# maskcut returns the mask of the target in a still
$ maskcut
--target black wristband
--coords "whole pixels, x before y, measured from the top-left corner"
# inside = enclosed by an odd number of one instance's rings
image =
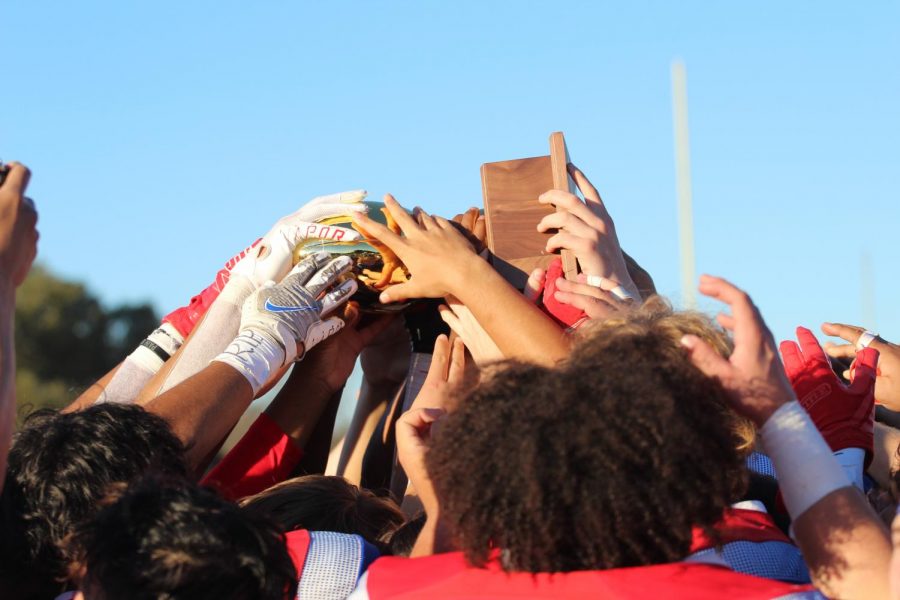
[[[140,344],[140,346],[147,348],[160,358],[164,362],[168,361],[172,356],[161,347],[149,339],[144,339]]]

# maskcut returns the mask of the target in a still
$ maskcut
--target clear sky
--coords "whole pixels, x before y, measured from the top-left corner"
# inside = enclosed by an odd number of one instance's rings
[[[823,320],[861,321],[860,263],[867,253],[874,273],[877,325],[885,335],[900,340],[900,283],[897,278],[900,172],[900,8],[897,3],[779,2],[315,2],[77,2],[5,1],[0,19],[0,158],[25,161],[34,171],[30,192],[40,208],[40,260],[65,275],[83,279],[107,302],[150,300],[162,311],[181,304],[207,284],[220,264],[280,217],[318,194],[364,187],[376,198],[390,190],[404,203],[449,216],[481,201],[480,163],[545,153],[548,133],[565,131],[573,160],[594,180],[616,222],[624,247],[651,272],[660,291],[678,300],[679,284],[670,77],[670,61],[679,56],[687,65],[698,271],[726,275],[751,291],[778,336],[788,335],[796,324],[816,325]]]

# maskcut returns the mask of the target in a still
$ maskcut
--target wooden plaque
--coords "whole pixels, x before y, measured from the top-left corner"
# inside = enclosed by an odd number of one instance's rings
[[[488,247],[492,254],[493,265],[504,277],[519,289],[523,288],[530,272],[537,267],[545,268],[555,255],[545,253],[546,240],[553,234],[537,232],[536,227],[542,218],[555,209],[538,202],[538,196],[550,189],[572,190],[566,167],[568,157],[562,132],[550,135],[550,155],[482,164],[481,171]],[[569,280],[577,274],[577,264],[574,256],[568,251],[562,251],[563,270]]]

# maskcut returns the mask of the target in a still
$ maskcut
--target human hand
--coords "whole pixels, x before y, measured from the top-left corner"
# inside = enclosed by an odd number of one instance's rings
[[[798,327],[796,333],[799,345],[793,341],[782,341],[780,348],[786,373],[800,403],[810,416],[825,440],[834,452],[847,448],[860,448],[866,451],[866,468],[872,460],[874,443],[874,399],[875,371],[878,360],[878,351],[873,348],[864,348],[856,354],[856,366],[851,384],[846,387],[833,372],[828,358],[812,332],[806,328]]]
[[[538,231],[545,232],[554,229],[559,231],[549,238],[546,245],[546,252],[554,252],[561,249],[568,249],[576,256],[583,272],[590,278],[603,278],[612,281],[610,290],[622,286],[624,295],[640,301],[640,294],[628,271],[625,258],[617,238],[614,224],[598,192],[582,172],[570,163],[567,169],[584,197],[584,203],[574,194],[560,190],[551,190],[539,196],[539,202],[555,206],[557,211],[545,216],[537,226]]]
[[[339,317],[324,318],[344,303],[356,290],[356,282],[352,278],[331,289],[339,277],[352,268],[351,257],[343,256],[333,259],[325,252],[320,252],[301,261],[280,284],[263,286],[246,301],[243,308],[239,331],[267,335],[276,341],[285,351],[283,365],[290,362],[342,328],[344,324]]]
[[[391,321],[388,327],[382,332],[364,348],[360,356],[360,364],[365,379],[368,384],[380,387],[390,387],[395,386],[404,381],[407,376],[410,364],[411,348],[410,338],[402,318],[398,318]]]
[[[480,367],[492,362],[502,360],[504,356],[493,340],[487,333],[468,308],[452,295],[446,299],[447,304],[439,307],[440,315],[443,320],[458,337],[461,342],[469,351],[476,365]]]
[[[424,508],[427,515],[434,516],[438,503],[436,495],[425,465],[425,459],[434,424],[446,414],[450,404],[452,392],[461,384],[465,376],[465,347],[458,338],[452,347],[447,336],[441,335],[437,339],[432,360],[426,380],[409,410],[398,419],[395,429],[398,459]]]
[[[20,285],[27,276],[36,255],[39,235],[36,229],[37,213],[31,200],[24,196],[30,177],[30,172],[24,165],[14,162],[8,164],[5,178],[0,186],[0,278],[3,284],[11,283],[10,292]]]
[[[416,219],[409,215],[389,193],[385,198],[385,205],[402,232],[403,237],[360,213],[354,214],[354,221],[363,229],[389,248],[403,262],[410,274],[410,281],[386,287],[379,298],[382,303],[398,302],[413,298],[439,298],[455,293],[460,286],[466,285],[466,275],[473,259],[480,260],[469,241],[446,219],[419,212]]]
[[[440,408],[444,410],[450,410],[452,393],[463,385],[466,379],[466,360],[465,356],[466,348],[462,339],[458,338],[451,343],[447,335],[439,335],[436,341],[428,373],[420,391],[411,405],[410,410],[420,408]]]
[[[730,306],[732,315],[721,313],[716,317],[720,325],[733,333],[734,349],[730,357],[725,359],[707,343],[694,335],[685,335],[680,342],[688,349],[693,364],[708,376],[717,378],[729,393],[734,409],[754,421],[758,426],[762,426],[779,407],[795,399],[794,393],[778,355],[773,337],[757,308],[747,294],[726,280],[704,274],[700,280],[699,290],[702,294],[719,300]]]
[[[363,201],[367,194],[363,189],[315,198],[295,212],[280,219],[266,235],[226,264],[224,269],[217,274],[216,283],[220,282],[219,291],[231,275],[245,276],[257,288],[270,281],[279,282],[285,277],[291,267],[293,251],[302,240],[309,238],[322,238],[345,241],[353,241],[361,238],[361,234],[351,229],[334,225],[321,225],[316,222],[332,217],[364,214],[367,208]]]
[[[289,380],[296,381],[301,386],[306,386],[311,381],[318,381],[333,394],[342,388],[350,376],[361,353],[398,318],[393,315],[383,315],[360,327],[359,310],[351,300],[343,314],[345,325],[343,329],[308,352],[303,361],[296,365]]]
[[[895,411],[900,410],[900,346],[876,337],[867,346],[880,352],[877,366],[874,394],[875,402]],[[824,323],[821,330],[828,335],[838,337],[850,343],[848,344],[835,344],[831,342],[825,342],[825,353],[834,358],[856,359],[857,355],[856,343],[865,330],[859,327],[836,323]],[[844,373],[845,378],[849,379],[851,369]]]
[[[462,214],[456,215],[452,220],[458,223],[464,228],[473,234],[474,237],[481,242],[484,243],[486,239],[486,221],[480,210],[476,207],[472,207]]]

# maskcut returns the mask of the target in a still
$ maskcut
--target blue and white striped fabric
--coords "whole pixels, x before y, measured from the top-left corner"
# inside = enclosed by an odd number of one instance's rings
[[[298,587],[297,598],[304,600],[344,600],[356,587],[359,579],[369,566],[380,555],[375,548],[358,535],[316,531],[310,533],[310,542]]]
[[[761,452],[753,451],[748,456],[746,460],[746,465],[748,469],[759,474],[771,477],[777,480],[777,478],[774,467],[769,457]]]
[[[740,573],[797,584],[810,584],[809,573],[798,547],[784,542],[774,541],[760,542],[736,541],[725,544],[719,553],[714,547],[693,553],[689,559],[707,562],[709,558],[716,556],[722,559],[733,570]]]

